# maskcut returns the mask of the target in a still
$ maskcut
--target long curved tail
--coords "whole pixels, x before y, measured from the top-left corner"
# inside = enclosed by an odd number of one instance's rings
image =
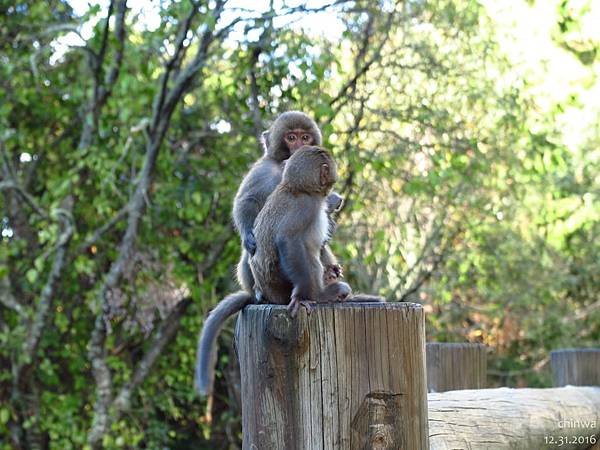
[[[195,379],[196,388],[201,395],[208,395],[212,393],[217,355],[217,337],[222,327],[228,318],[242,309],[253,300],[252,296],[244,291],[239,291],[228,295],[212,310],[204,323],[199,339],[197,353]]]

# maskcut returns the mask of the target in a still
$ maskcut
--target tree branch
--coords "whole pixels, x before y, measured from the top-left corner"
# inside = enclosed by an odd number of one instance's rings
[[[7,308],[14,310],[17,314],[23,318],[25,318],[25,312],[21,304],[16,300],[11,291],[10,281],[8,276],[4,276],[0,278],[0,303]]]
[[[72,198],[66,209],[60,209],[55,212],[62,229],[56,244],[56,252],[52,266],[46,282],[42,290],[39,302],[38,301],[35,317],[30,327],[24,346],[24,354],[30,362],[34,359],[46,321],[54,296],[56,287],[63,271],[68,246],[74,232],[73,219],[70,211],[72,207]]]
[[[167,83],[161,80],[162,85],[157,95],[165,98],[163,107],[154,107],[150,138],[147,144],[143,167],[135,190],[131,196],[127,207],[128,215],[127,228],[120,243],[116,260],[112,263],[99,292],[98,301],[100,307],[94,325],[90,342],[89,358],[92,363],[92,369],[97,387],[97,397],[94,407],[94,416],[92,426],[88,436],[88,443],[92,449],[101,448],[102,438],[114,419],[110,414],[112,384],[111,375],[107,362],[106,336],[108,331],[111,310],[110,297],[117,286],[131,257],[137,239],[140,222],[145,209],[147,198],[159,151],[176,105],[185,91],[195,79],[200,68],[204,65],[210,44],[214,39],[214,33],[208,28],[203,34],[198,50],[194,58],[178,76],[172,89],[167,92]],[[217,0],[214,15],[215,24],[218,20],[224,5],[224,0]],[[156,99],[155,105],[160,105],[160,99]]]
[[[124,25],[126,6],[126,0],[118,0],[117,9],[117,14],[115,22],[115,32],[118,44],[113,61],[112,66],[105,78],[104,82],[110,82],[110,85],[103,84],[101,77],[102,69],[108,44],[109,24],[115,5],[115,0],[111,0],[109,7],[100,50],[98,55],[91,54],[90,61],[93,77],[93,90],[92,97],[87,105],[83,109],[83,128],[78,147],[80,149],[88,148],[92,143],[94,133],[97,128],[98,119],[102,108],[112,92],[112,88],[119,74],[122,61],[125,37]]]
[[[148,350],[138,364],[129,382],[124,385],[115,399],[113,403],[113,411],[118,414],[129,410],[131,397],[136,388],[144,381],[153,366],[163,352],[164,349],[172,340],[179,328],[181,320],[192,301],[188,298],[181,301],[176,305],[167,318],[162,321],[159,327],[154,333],[150,343],[148,345]]]
[[[198,6],[193,2],[192,8],[188,15],[182,24],[180,25],[175,44],[175,51],[173,55],[165,64],[165,69],[161,77],[159,95],[157,96],[153,106],[153,118],[151,126],[152,130],[156,129],[168,90],[168,85],[171,74],[176,67],[180,64],[182,59],[180,56],[184,51],[184,46],[187,34],[191,27],[193,19],[198,11]]]
[[[84,242],[79,245],[75,253],[77,254],[85,250],[99,240],[103,234],[109,230],[127,216],[128,211],[126,206],[118,211],[110,220],[93,232],[90,236],[86,238]]]
[[[39,206],[33,197],[29,194],[14,180],[4,181],[0,182],[0,190],[15,190],[28,205],[40,216],[45,219],[51,220],[48,213],[41,208]]]
[[[96,55],[95,68],[94,66],[95,76],[98,85],[100,83],[101,73],[101,68],[105,57],[108,41],[109,32],[110,26],[110,19],[113,13],[114,8],[115,0],[111,0],[108,9],[102,37],[100,49]]]
[[[266,21],[263,31],[260,36],[258,42],[254,45],[250,54],[250,68],[249,73],[250,81],[251,101],[250,105],[253,119],[254,130],[258,145],[261,147],[263,127],[263,124],[261,119],[259,99],[259,91],[256,74],[256,67],[258,63],[260,55],[268,44],[273,30],[273,22],[272,18]],[[273,1],[271,0],[270,5],[270,10],[273,11]]]
[[[107,100],[111,93],[114,85],[119,75],[123,57],[125,42],[125,29],[124,25],[126,9],[126,0],[120,0],[116,7],[115,28],[115,34],[117,41],[117,45],[111,66],[105,77],[104,81],[99,90],[96,102],[96,109]]]
[[[417,276],[409,288],[404,292],[399,301],[409,301],[411,296],[421,288],[425,282],[427,282],[436,271],[448,255],[448,250],[454,238],[463,230],[459,227],[447,238],[445,243],[438,252],[432,252],[432,258],[433,260],[430,268],[421,267]],[[418,260],[422,260],[426,255],[425,248]],[[411,267],[411,271],[419,265],[418,261]]]
[[[381,41],[372,54],[371,58],[365,61],[363,65],[359,67],[358,62],[367,56],[367,49],[370,45],[370,37],[372,33],[373,19],[372,14],[365,28],[363,41],[358,53],[357,65],[356,71],[353,77],[342,87],[338,93],[329,103],[331,107],[340,102],[332,115],[333,118],[349,100],[348,93],[355,90],[359,79],[365,75],[374,63],[380,59],[383,48],[385,44],[388,40],[395,15],[395,11],[388,14],[386,22],[384,26],[384,35]]]

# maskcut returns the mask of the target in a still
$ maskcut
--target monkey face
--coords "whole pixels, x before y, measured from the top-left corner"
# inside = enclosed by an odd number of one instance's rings
[[[284,142],[291,154],[292,154],[301,147],[305,145],[311,145],[315,143],[312,133],[307,130],[301,128],[288,131],[283,137]]]
[[[321,145],[322,140],[321,133],[316,123],[304,113],[297,111],[288,111],[280,115],[275,121],[267,132],[263,133],[263,139],[267,156],[280,162],[287,159],[303,145]]]

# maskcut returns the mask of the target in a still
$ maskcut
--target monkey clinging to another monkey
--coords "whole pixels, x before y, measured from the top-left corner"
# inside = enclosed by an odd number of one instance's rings
[[[252,292],[254,287],[254,280],[247,260],[256,252],[256,242],[253,231],[254,222],[269,196],[280,182],[285,162],[297,149],[304,145],[322,145],[322,139],[321,133],[315,122],[304,113],[296,111],[290,111],[280,114],[268,131],[263,133],[265,155],[256,162],[243,180],[239,188],[234,201],[233,212],[234,223],[240,234],[242,242],[242,255],[238,268],[238,279],[243,289],[247,292]],[[328,282],[334,281],[342,276],[342,269],[329,248],[326,244],[321,251],[321,261],[324,267],[324,279]],[[333,192],[328,199],[328,210],[330,214],[341,206],[341,197]],[[333,231],[334,223],[330,219],[330,231]]]
[[[324,269],[321,260],[321,250],[329,238],[330,225],[327,213],[328,208],[327,197],[337,178],[336,163],[325,150],[316,146],[303,146],[294,152],[286,163],[281,182],[269,197],[256,219],[254,226],[257,247],[256,252],[250,260],[250,265],[255,283],[255,290],[258,297],[267,299],[269,303],[282,304],[289,304],[288,310],[292,316],[296,314],[301,303],[319,301],[325,302],[345,300],[351,293],[350,286],[343,282],[335,281],[325,285],[323,279]]]
[[[340,197],[326,198],[336,178],[336,167],[330,156],[323,150],[315,146],[302,148],[294,152],[285,165],[282,180],[267,199],[264,205],[253,222],[256,250],[252,258],[244,249],[239,266],[245,263],[248,274],[242,275],[242,270],[238,269],[238,277],[245,290],[228,295],[213,309],[204,323],[198,344],[196,374],[196,386],[201,394],[208,395],[212,392],[217,351],[216,339],[221,328],[228,318],[259,297],[268,303],[289,304],[290,314],[295,315],[300,303],[321,300],[325,301],[342,300],[352,292],[346,283],[332,280],[325,288],[323,265],[321,261],[322,248],[330,236],[331,226],[326,211],[339,204]]]
[[[253,301],[256,295],[268,303],[287,304],[290,315],[295,316],[301,303],[308,307],[307,302],[326,302],[343,300],[377,302],[384,301],[378,297],[364,295],[352,296],[349,284],[338,281],[324,282],[322,256],[322,249],[329,238],[331,224],[326,212],[340,201],[339,197],[326,197],[337,177],[335,162],[325,150],[315,146],[305,146],[294,152],[286,163],[281,182],[267,199],[254,224],[254,233],[256,237],[256,253],[246,260],[253,282],[253,290],[230,294],[213,309],[204,324],[198,345],[196,375],[196,384],[200,393],[206,395],[212,391],[216,358],[216,339],[220,329],[227,319]]]
[[[196,375],[196,385],[201,394],[209,395],[212,390],[216,357],[216,339],[220,330],[227,318],[241,310],[245,306],[256,301],[255,283],[248,260],[256,253],[256,242],[253,231],[255,219],[263,207],[268,197],[275,189],[281,180],[285,161],[303,145],[321,145],[322,138],[320,130],[314,121],[302,112],[290,111],[281,114],[263,135],[265,155],[256,162],[241,183],[234,201],[233,218],[242,240],[242,252],[237,272],[238,281],[243,289],[227,296],[213,309],[204,324],[198,345]],[[324,270],[322,275],[325,283],[333,283],[341,276],[342,270],[328,246],[324,245],[320,250],[320,257]],[[342,198],[333,192],[327,199],[329,218],[329,239],[335,227],[335,223],[331,218],[331,213],[341,206]]]
[[[338,281],[343,272],[327,244],[336,225],[330,214],[341,206],[342,198],[334,192],[325,197],[336,177],[335,165],[327,153],[320,149],[310,151],[308,155],[291,158],[303,145],[321,145],[321,134],[315,122],[302,112],[291,111],[281,114],[264,135],[265,155],[255,163],[242,182],[234,200],[233,219],[242,239],[243,247],[237,273],[238,280],[243,289],[224,298],[212,311],[204,323],[197,349],[196,386],[201,394],[208,395],[212,390],[217,352],[216,339],[221,328],[227,319],[261,296],[263,301],[270,303],[290,304],[290,313],[295,314],[300,303],[312,300],[337,300],[346,298],[352,292],[347,284]],[[279,202],[287,203],[297,196],[304,200],[289,210],[282,211],[280,206],[270,206],[268,211],[261,215],[259,231],[253,230],[257,218],[268,198],[280,183],[285,163],[293,165],[287,172],[285,187],[273,205]],[[384,301],[378,297],[362,295],[351,297],[352,301]],[[268,266],[279,262],[279,251],[283,256],[284,263],[276,267],[272,275]],[[310,219],[303,208],[305,203],[312,208]],[[294,235],[294,221],[299,228],[295,231],[304,234]],[[282,235],[292,239],[284,243]],[[259,282],[255,285],[254,270]],[[254,232],[258,232],[258,247]],[[251,270],[250,259],[256,267]],[[280,237],[278,241],[273,241],[275,235]],[[278,222],[284,227],[279,231]],[[324,219],[323,208],[327,214]]]

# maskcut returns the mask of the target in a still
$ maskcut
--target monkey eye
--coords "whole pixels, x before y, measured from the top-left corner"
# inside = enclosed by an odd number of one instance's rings
[[[303,136],[302,134],[302,141],[305,142],[310,142],[311,138],[312,137],[308,134],[304,134]]]
[[[297,138],[295,134],[288,134],[286,137],[287,140],[291,141],[295,141]]]

